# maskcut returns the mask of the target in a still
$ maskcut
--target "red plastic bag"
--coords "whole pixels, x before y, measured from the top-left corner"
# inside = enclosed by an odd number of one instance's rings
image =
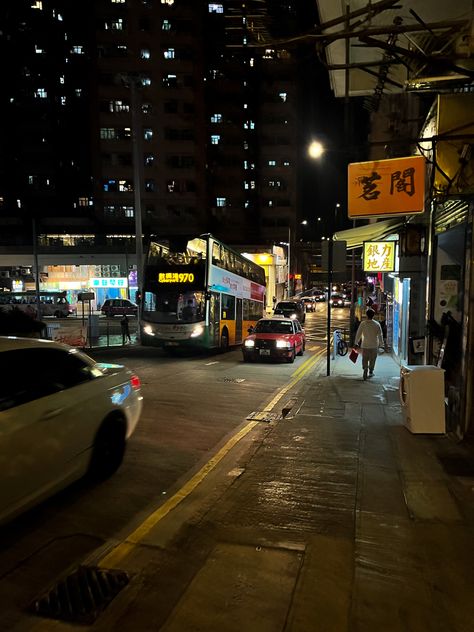
[[[349,355],[349,359],[354,363],[356,363],[359,355],[359,353],[357,349],[353,348],[350,353]]]

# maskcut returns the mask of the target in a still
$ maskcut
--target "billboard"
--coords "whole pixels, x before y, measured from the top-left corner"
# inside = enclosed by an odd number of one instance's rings
[[[376,242],[364,242],[363,257],[363,268],[364,272],[372,273],[379,272],[391,272],[395,270],[395,253],[396,241],[378,241]]]

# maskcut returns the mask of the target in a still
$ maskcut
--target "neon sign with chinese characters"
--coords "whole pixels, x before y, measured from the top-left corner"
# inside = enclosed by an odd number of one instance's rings
[[[392,272],[395,268],[395,251],[396,241],[379,241],[377,242],[364,242],[364,271],[369,273],[374,272]]]
[[[127,288],[127,279],[122,277],[112,278],[89,278],[89,287],[94,288]]]

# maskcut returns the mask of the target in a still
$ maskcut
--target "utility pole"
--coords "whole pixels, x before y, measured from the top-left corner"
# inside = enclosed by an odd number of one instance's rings
[[[327,310],[327,347],[326,351],[327,361],[327,376],[330,377],[331,337],[331,298],[332,290],[333,268],[333,235],[332,237],[333,230],[332,221],[330,218],[330,231],[328,247],[328,266],[327,275],[328,287]]]
[[[33,216],[32,221],[32,229],[33,251],[34,265],[35,287],[35,294],[37,310],[37,320],[41,320],[41,316],[40,287],[40,276],[38,256],[37,234],[36,229],[36,220]]]
[[[287,284],[287,298],[290,298],[290,292],[291,270],[291,228],[289,225],[288,230],[288,257]]]
[[[126,78],[129,84],[131,95],[132,133],[132,143],[134,186],[134,205],[135,227],[136,251],[137,275],[137,281],[138,291],[142,294],[143,280],[143,251],[142,228],[142,202],[141,198],[143,174],[142,128],[141,123],[141,100],[139,92],[139,85],[141,85],[141,79],[139,75],[129,74]]]

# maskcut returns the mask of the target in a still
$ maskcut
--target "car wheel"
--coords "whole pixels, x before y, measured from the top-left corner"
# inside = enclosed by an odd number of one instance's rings
[[[290,356],[287,360],[288,363],[294,363],[295,359],[296,351],[295,353],[295,348],[293,348]]]
[[[229,349],[229,337],[227,329],[223,329],[220,340],[220,351],[223,353],[228,351]]]
[[[305,341],[303,341],[301,348],[301,349],[298,353],[297,355],[299,356],[303,356],[303,355],[305,351]]]
[[[112,475],[119,467],[123,460],[126,444],[125,421],[121,416],[115,415],[105,420],[99,429],[95,438],[89,470],[89,474],[95,479],[105,479]]]

